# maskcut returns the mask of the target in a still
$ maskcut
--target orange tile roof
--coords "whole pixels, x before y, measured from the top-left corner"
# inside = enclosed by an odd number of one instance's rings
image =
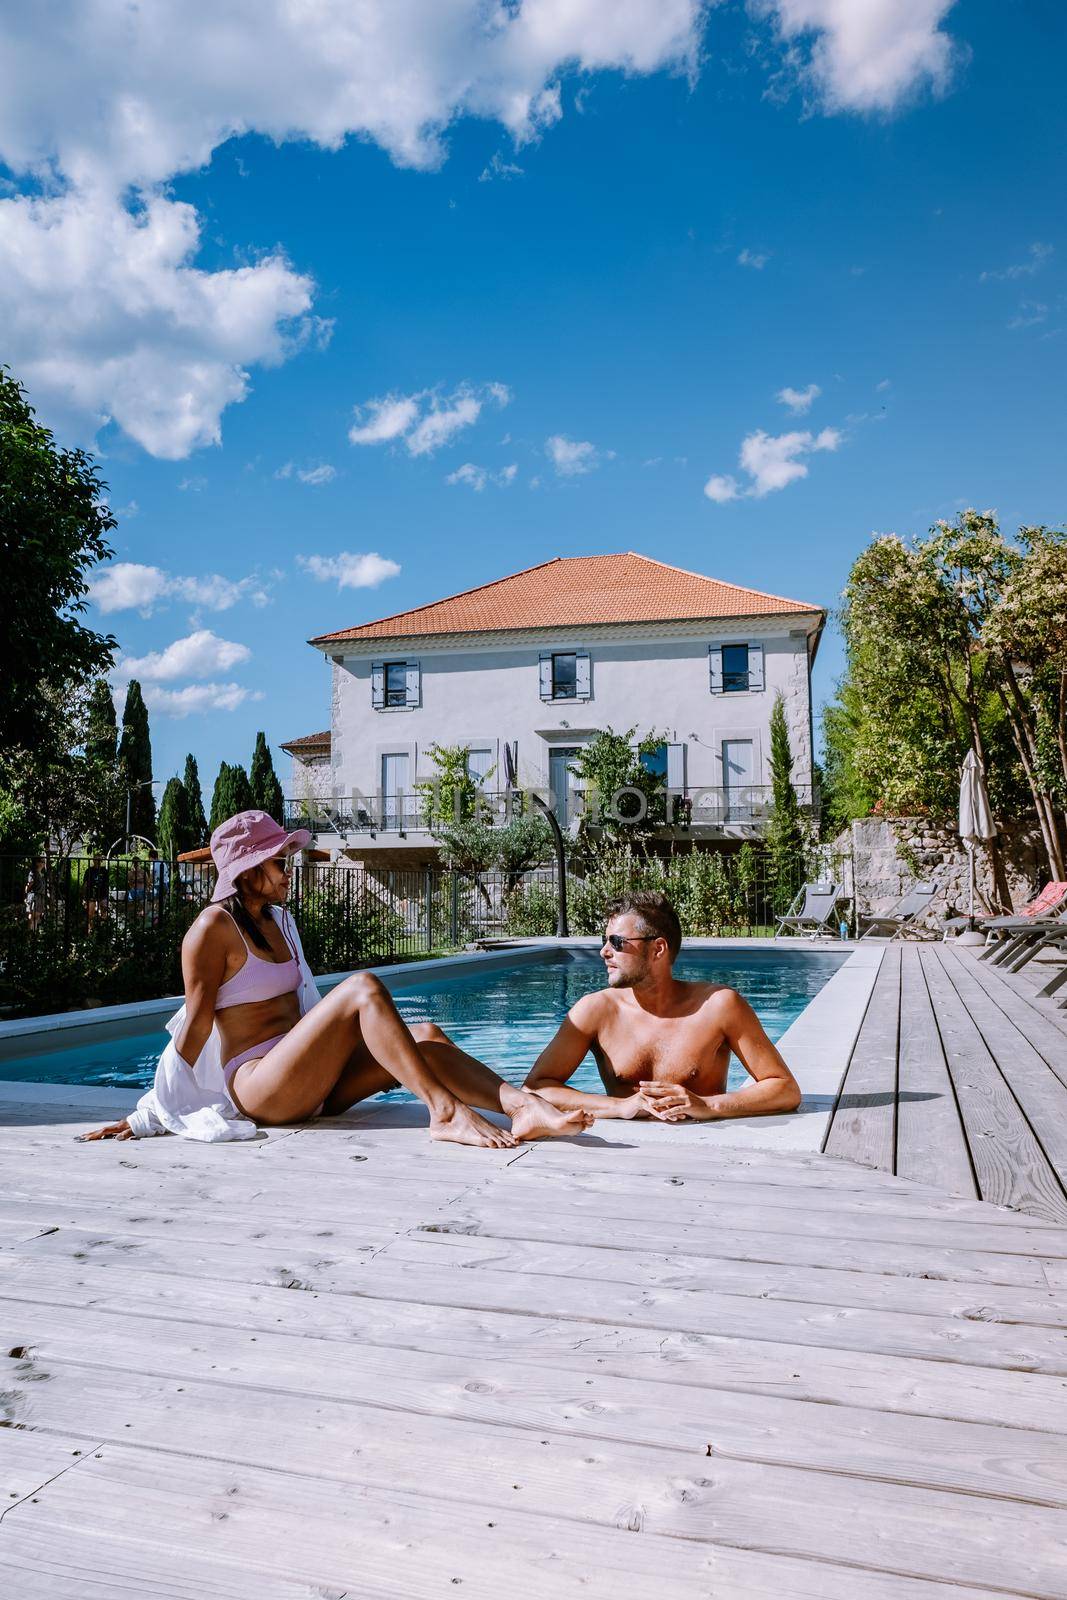
[[[292,752],[298,749],[308,750],[314,748],[330,748],[332,740],[332,735],[330,729],[322,732],[302,736],[292,740],[282,742],[280,747],[288,752]]]
[[[313,638],[312,645],[351,640],[643,622],[822,612],[822,607],[746,588],[680,569],[632,552],[621,554],[557,558],[495,581],[411,610]]]

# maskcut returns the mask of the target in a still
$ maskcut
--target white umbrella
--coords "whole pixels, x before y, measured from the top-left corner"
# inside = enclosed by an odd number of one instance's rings
[[[962,768],[959,798],[958,831],[968,853],[969,863],[969,899],[968,916],[973,919],[975,876],[974,849],[978,842],[994,838],[996,834],[981,766],[975,751],[972,747],[968,753]]]

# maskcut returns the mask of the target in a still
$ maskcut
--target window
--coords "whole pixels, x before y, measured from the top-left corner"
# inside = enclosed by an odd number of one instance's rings
[[[709,645],[710,687],[712,694],[758,693],[764,691],[764,645],[758,641]]]
[[[666,780],[668,769],[668,748],[667,743],[657,745],[653,750],[645,750],[640,752],[640,765],[653,776]]]
[[[391,661],[384,664],[384,704],[388,707],[405,706],[407,702],[407,662]]]
[[[564,653],[552,655],[552,689],[553,699],[575,699],[577,695],[577,657],[575,653]]]
[[[540,698],[544,701],[588,701],[592,698],[591,681],[591,663],[588,651],[573,651],[545,652],[540,657]]]
[[[469,776],[479,787],[483,787],[493,767],[492,750],[486,747],[472,748],[468,751],[467,760],[467,771]]]
[[[722,666],[723,692],[747,691],[749,687],[749,644],[733,644],[722,646]]]

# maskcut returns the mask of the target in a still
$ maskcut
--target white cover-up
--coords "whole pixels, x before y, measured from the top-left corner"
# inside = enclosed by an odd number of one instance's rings
[[[256,1136],[256,1124],[239,1110],[231,1098],[225,1080],[218,1029],[216,1025],[195,1064],[191,1067],[178,1054],[174,1040],[187,1018],[184,1004],[165,1025],[171,1037],[159,1060],[152,1088],[147,1091],[127,1118],[132,1133],[138,1138],[169,1133],[205,1142],[248,1139]],[[290,937],[300,969],[300,983],[297,991],[301,1016],[321,998],[303,952],[301,940],[291,917],[283,908],[271,907],[272,914]]]

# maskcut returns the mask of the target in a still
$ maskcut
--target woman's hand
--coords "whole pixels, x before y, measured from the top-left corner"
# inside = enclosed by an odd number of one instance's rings
[[[127,1140],[134,1137],[128,1121],[124,1119],[121,1121],[76,1137],[76,1142],[92,1142],[106,1139]]]

